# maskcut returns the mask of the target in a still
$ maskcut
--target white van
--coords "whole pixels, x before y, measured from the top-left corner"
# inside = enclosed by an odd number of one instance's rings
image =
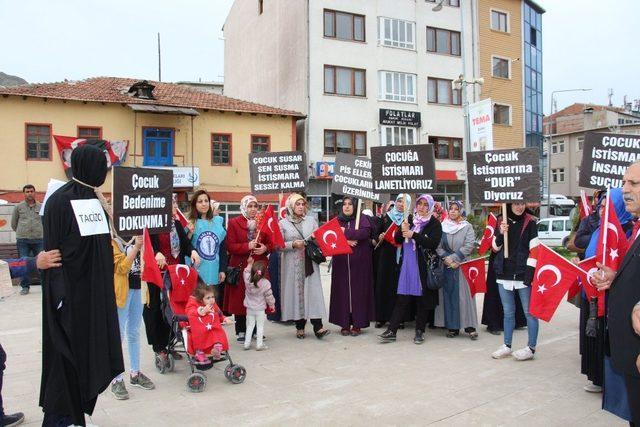
[[[555,194],[551,194],[551,202],[549,206],[548,204],[546,195],[542,197],[540,207],[539,218],[557,217],[568,216],[576,205],[573,200],[562,195]]]
[[[561,246],[566,247],[567,242],[572,229],[573,224],[571,218],[568,216],[564,216],[560,217],[557,217],[542,219],[537,222],[538,232],[538,238],[540,242],[552,247],[556,247]]]

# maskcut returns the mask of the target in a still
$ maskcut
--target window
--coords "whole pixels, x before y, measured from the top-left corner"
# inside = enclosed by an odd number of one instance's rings
[[[565,231],[572,231],[573,229],[573,225],[571,220],[565,220]]]
[[[538,223],[538,232],[547,232],[549,229],[549,223],[546,221],[542,221]]]
[[[385,146],[396,145],[413,145],[419,143],[417,139],[417,128],[409,127],[387,126],[381,126],[381,145]]]
[[[552,142],[551,147],[552,154],[557,154],[566,152],[565,151],[565,147],[564,140],[559,140],[561,141],[556,141]]]
[[[413,22],[389,18],[381,17],[379,19],[379,43],[385,46],[389,46],[415,50],[415,23]]]
[[[26,156],[27,160],[50,160],[51,134],[51,125],[47,124],[26,124],[25,136],[26,140]]]
[[[251,135],[251,152],[254,153],[262,152],[266,152],[270,151],[270,136],[266,135]]]
[[[552,221],[552,231],[564,231],[564,221],[560,220],[556,220]]]
[[[508,59],[497,57],[492,57],[492,75],[495,77],[510,79],[509,61]]]
[[[324,155],[333,155],[338,152],[348,153],[350,154],[366,156],[367,152],[366,147],[366,132],[356,131],[328,130],[324,130]]]
[[[511,125],[511,107],[507,105],[502,105],[496,103],[493,108],[494,124]]]
[[[443,159],[462,160],[462,140],[457,138],[453,138],[437,137],[429,136],[429,143],[434,144],[435,159]]]
[[[324,72],[325,76],[324,85],[324,93],[331,94],[366,97],[366,71],[361,69],[357,69],[335,66],[325,65]]]
[[[232,138],[231,134],[212,134],[212,165],[230,166],[232,162]]]
[[[430,52],[460,56],[461,49],[460,42],[460,32],[431,27],[427,27],[427,51]]]
[[[91,140],[91,139],[96,140],[102,139],[102,127],[92,127],[78,126],[77,137],[79,138]]]
[[[506,13],[494,10],[491,10],[491,28],[494,30],[504,32],[508,32],[508,17]]]
[[[335,38],[341,40],[356,41],[365,42],[365,16],[331,10],[324,10],[324,36],[330,38]]]
[[[552,182],[555,183],[564,182],[564,168],[560,168],[556,169],[552,169]]]
[[[429,103],[434,103],[450,105],[461,105],[461,91],[458,89],[452,89],[452,80],[432,78],[428,78],[428,92],[427,97]]]
[[[384,100],[416,103],[416,88],[417,76],[413,74],[385,71],[379,71],[379,99]]]
[[[583,149],[584,141],[584,137],[578,137],[577,140],[577,149],[580,151],[584,150]]]

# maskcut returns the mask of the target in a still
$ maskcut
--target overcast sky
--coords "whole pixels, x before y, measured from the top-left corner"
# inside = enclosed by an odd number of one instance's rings
[[[46,82],[100,76],[132,77],[158,79],[156,33],[161,32],[163,81],[221,81],[223,77],[224,44],[221,29],[233,0],[187,0],[178,2],[174,0],[66,0],[62,1],[40,0],[0,0],[0,47],[0,71],[21,77],[30,82]],[[559,109],[574,102],[590,102],[606,104],[608,87],[614,90],[613,105],[621,105],[624,94],[630,101],[640,97],[640,58],[636,31],[640,8],[640,0],[618,0],[606,2],[591,0],[538,0],[547,11],[543,17],[543,40],[544,110],[549,112],[551,91],[578,88],[591,88],[592,92],[556,94]]]

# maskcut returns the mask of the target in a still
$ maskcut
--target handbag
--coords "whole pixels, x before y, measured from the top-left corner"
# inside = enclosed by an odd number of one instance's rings
[[[305,255],[309,258],[314,262],[318,264],[325,262],[327,258],[323,254],[318,245],[315,239],[313,237],[306,241],[305,242]]]
[[[237,285],[240,273],[241,268],[239,267],[227,267],[225,274],[225,284],[227,284],[233,286]]]
[[[438,290],[442,288],[444,283],[443,272],[443,263],[442,261],[435,251],[427,250],[425,253],[427,261],[427,280],[426,287],[430,290]]]

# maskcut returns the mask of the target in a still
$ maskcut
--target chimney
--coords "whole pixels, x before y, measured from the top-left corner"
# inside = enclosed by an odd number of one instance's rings
[[[154,100],[153,91],[156,87],[145,80],[135,83],[129,88],[128,93],[132,95],[134,98]]]

